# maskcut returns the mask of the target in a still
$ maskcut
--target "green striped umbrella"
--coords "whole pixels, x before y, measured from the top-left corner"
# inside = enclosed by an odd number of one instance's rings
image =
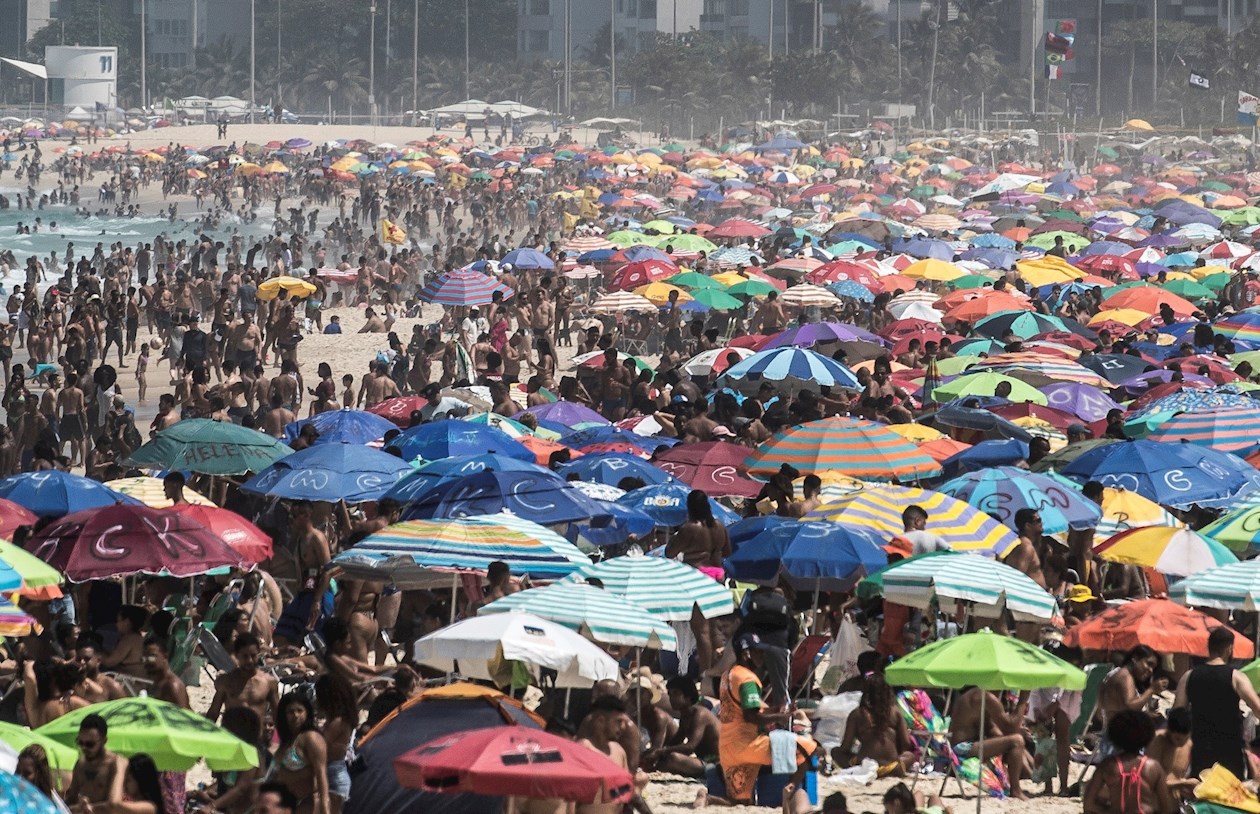
[[[481,615],[519,610],[528,612],[578,631],[600,643],[673,650],[677,648],[677,637],[669,624],[646,612],[638,606],[606,590],[582,583],[557,583],[552,585],[510,594],[483,607],[477,612]]]
[[[747,461],[748,468],[755,473],[774,473],[786,462],[805,474],[832,471],[859,478],[911,480],[941,474],[940,464],[917,449],[914,445],[884,425],[869,421],[838,417],[834,417],[804,424],[781,431],[757,448]]]
[[[673,560],[647,556],[633,552],[628,555],[614,558],[584,567],[563,581],[598,578],[606,590],[623,598],[659,619],[670,621],[685,621],[691,618],[693,608],[698,607],[705,618],[719,617],[734,612],[734,604],[729,590],[695,568]]]
[[[1005,606],[1021,621],[1048,620],[1054,615],[1055,601],[1045,590],[1021,571],[994,560],[977,555],[964,554],[956,556],[914,559],[893,565],[883,572],[884,598],[899,604],[926,609],[936,598],[974,603],[981,616],[995,617]]]
[[[1170,598],[1189,606],[1252,611],[1260,610],[1260,560],[1247,560],[1209,569],[1190,576],[1173,585],[1169,590]]]

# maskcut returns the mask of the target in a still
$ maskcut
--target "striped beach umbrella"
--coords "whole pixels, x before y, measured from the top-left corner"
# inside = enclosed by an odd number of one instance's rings
[[[1260,559],[1230,563],[1202,571],[1178,582],[1169,588],[1170,599],[1190,606],[1254,612],[1260,609]]]
[[[999,616],[1003,609],[1009,609],[1019,621],[1050,620],[1056,607],[1054,598],[1028,576],[1015,568],[985,557],[969,555],[965,556],[918,558],[891,565],[882,572],[883,594],[886,600],[926,610],[933,601],[945,600],[973,603],[978,614],[990,618]]]
[[[1100,543],[1121,532],[1129,529],[1153,526],[1176,528],[1183,527],[1183,523],[1163,507],[1138,493],[1123,488],[1105,487],[1101,504],[1102,516],[1095,533],[1095,544]]]
[[[643,297],[628,291],[617,291],[601,296],[592,303],[589,310],[595,314],[615,314],[623,312],[653,313],[657,310],[655,305],[647,299]]]
[[[1245,311],[1227,316],[1213,323],[1212,328],[1213,332],[1230,339],[1260,343],[1260,313]]]
[[[418,294],[422,300],[443,305],[467,306],[491,303],[494,291],[500,291],[505,298],[510,298],[514,293],[511,288],[480,272],[469,268],[454,269],[430,281]]]
[[[1171,528],[1162,526],[1128,529],[1095,546],[1094,552],[1104,560],[1151,568],[1171,576],[1185,577],[1223,565],[1237,562],[1237,558],[1221,543],[1203,536],[1188,528]]]
[[[984,513],[962,501],[940,492],[916,488],[883,484],[873,485],[847,498],[821,506],[805,518],[812,520],[829,520],[870,529],[889,537],[904,534],[902,512],[911,505],[919,506],[928,513],[926,531],[938,536],[955,551],[981,554],[988,557],[1004,557],[1018,545],[1018,539],[1012,531]]]
[[[810,350],[790,347],[761,351],[728,368],[717,381],[717,386],[755,392],[763,382],[770,382],[780,389],[785,389],[793,393],[806,389],[816,390],[820,386],[862,389],[856,377],[848,368],[828,357]]]
[[[781,297],[782,303],[787,306],[798,307],[819,307],[824,308],[839,305],[839,300],[835,294],[825,288],[809,284],[800,284],[789,288]]]
[[[1013,527],[1015,514],[1021,509],[1030,508],[1038,511],[1043,520],[1045,534],[1057,534],[1073,529],[1090,529],[1096,527],[1101,515],[1100,507],[1084,497],[1074,485],[1067,481],[1033,473],[1016,467],[1003,466],[966,473],[938,487],[939,491],[960,499],[977,508],[999,518],[1005,523]]]
[[[632,549],[630,554],[586,565],[564,581],[569,582],[598,578],[606,590],[625,599],[656,617],[670,621],[686,621],[691,619],[694,607],[706,618],[714,618],[731,613],[735,610],[731,592],[713,579],[688,565],[673,560],[646,556]]]
[[[1163,423],[1147,436],[1147,440],[1173,442],[1184,441],[1226,452],[1239,452],[1256,447],[1260,440],[1255,429],[1260,426],[1260,404],[1256,407],[1220,408],[1212,410],[1180,413]]]
[[[524,611],[580,632],[598,643],[669,650],[677,650],[677,636],[670,625],[616,594],[584,583],[562,583],[510,594],[479,609],[478,615],[517,611]]]
[[[105,482],[105,486],[115,491],[133,498],[152,508],[169,508],[173,503],[165,494],[163,479],[143,476],[137,476]],[[186,486],[183,491],[184,498],[189,504],[213,506],[214,502]]]
[[[682,365],[683,369],[693,377],[703,377],[720,373],[736,363],[754,355],[754,351],[750,349],[733,347],[708,349],[693,357]]]
[[[525,574],[537,579],[556,579],[573,572],[590,561],[574,545],[545,527],[506,514],[449,520],[413,520],[394,524],[371,535],[335,557],[333,561],[348,574],[363,579],[390,580],[402,587],[418,588],[450,585],[453,572],[485,573],[492,561],[505,561],[515,574]]]
[[[882,425],[871,421],[834,416],[783,430],[758,447],[745,463],[751,472],[774,473],[786,462],[802,472],[819,474],[825,471],[833,471],[856,478],[907,480],[938,475],[942,470],[938,463],[918,450],[914,444]]]
[[[0,635],[18,637],[30,635],[40,629],[36,620],[20,609],[8,599],[0,597]]]
[[[1260,505],[1243,504],[1199,530],[1201,534],[1218,542],[1235,552],[1247,552],[1260,547]]]

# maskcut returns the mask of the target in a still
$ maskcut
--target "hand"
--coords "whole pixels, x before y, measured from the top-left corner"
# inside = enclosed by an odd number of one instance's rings
[[[1153,680],[1152,687],[1153,692],[1157,694],[1162,693],[1167,690],[1170,681],[1165,677],[1160,677]]]

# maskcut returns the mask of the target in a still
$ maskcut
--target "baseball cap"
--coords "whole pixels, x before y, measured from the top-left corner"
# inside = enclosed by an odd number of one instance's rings
[[[737,636],[733,642],[733,646],[737,653],[745,653],[751,650],[758,649],[762,649],[766,646],[759,635],[753,632],[744,632]]]

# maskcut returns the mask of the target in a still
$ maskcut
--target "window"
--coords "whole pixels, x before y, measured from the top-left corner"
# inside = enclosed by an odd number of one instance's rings
[[[528,0],[529,14],[535,16],[550,16],[551,12],[550,7],[550,0]]]
[[[639,7],[639,17],[642,19],[656,19],[657,15],[657,0],[640,0]]]
[[[728,7],[728,14],[731,16],[748,16],[749,12],[749,0],[729,0]]]
[[[530,53],[540,53],[550,51],[550,32],[547,30],[530,30],[526,32],[525,50]]]

